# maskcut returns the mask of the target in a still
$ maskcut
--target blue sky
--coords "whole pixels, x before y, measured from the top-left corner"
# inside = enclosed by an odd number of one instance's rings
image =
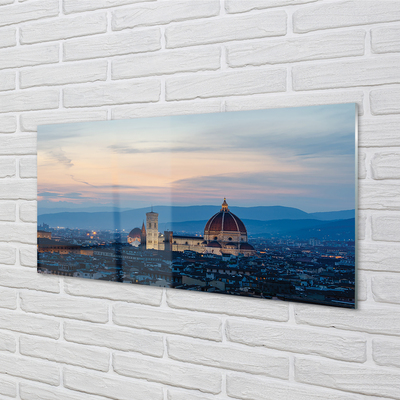
[[[119,206],[125,208],[136,208],[151,205],[181,205],[220,204],[223,197],[227,197],[230,204],[237,206],[281,205],[299,208],[308,212],[343,210],[355,208],[355,104],[343,104],[307,107],[219,113],[40,126],[38,130],[38,199],[40,208],[61,207],[79,208],[97,206],[113,206],[115,199],[113,193],[118,192]]]

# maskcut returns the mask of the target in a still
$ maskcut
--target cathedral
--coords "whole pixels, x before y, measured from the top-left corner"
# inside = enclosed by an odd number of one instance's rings
[[[170,231],[165,231],[162,235],[158,230],[158,213],[151,211],[146,214],[146,226],[143,222],[142,228],[134,228],[129,234],[127,240],[131,245],[145,249],[150,249],[182,252],[188,250],[200,253],[206,254],[227,255],[231,254],[237,256],[241,254],[245,256],[251,256],[256,254],[255,250],[247,241],[247,231],[245,226],[239,218],[229,210],[226,199],[224,199],[221,209],[209,219],[204,228],[204,236],[183,236],[175,235]]]

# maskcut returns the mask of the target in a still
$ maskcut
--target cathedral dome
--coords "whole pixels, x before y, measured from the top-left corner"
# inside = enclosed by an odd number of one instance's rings
[[[139,228],[135,228],[131,230],[128,236],[128,237],[141,239],[141,229]]]
[[[131,243],[136,242],[140,243],[142,238],[141,233],[142,235],[142,232],[140,228],[133,228],[128,235],[127,239],[128,243],[133,244]]]
[[[209,219],[205,227],[204,231],[205,235],[211,235],[215,233],[224,232],[229,233],[229,232],[242,234],[247,235],[247,231],[243,223],[236,215],[229,211],[228,206],[225,198],[221,210]]]

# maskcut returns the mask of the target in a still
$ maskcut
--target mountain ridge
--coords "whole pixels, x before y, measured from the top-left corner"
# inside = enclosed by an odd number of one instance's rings
[[[320,218],[315,218],[315,215],[320,213],[307,213],[303,211],[292,207],[276,206],[236,207],[232,206],[230,210],[244,221],[250,232],[252,229],[252,221],[258,221],[261,223],[269,221],[288,220],[308,220],[323,221],[340,220],[354,218],[355,214],[355,210],[346,210],[321,213]],[[65,212],[49,214],[42,214],[38,215],[38,224],[46,223],[53,227],[57,226],[71,228],[105,230],[114,230],[114,212]],[[220,207],[214,206],[188,206],[184,207],[176,206],[156,206],[152,209],[159,214],[159,221],[160,231],[163,226],[173,225],[190,222],[193,225],[203,224],[203,230],[205,224],[215,213],[219,212]],[[132,210],[122,211],[119,214],[122,229],[129,231],[135,227],[140,227],[145,219],[149,208],[141,208]],[[330,215],[331,219],[325,219],[329,217]]]

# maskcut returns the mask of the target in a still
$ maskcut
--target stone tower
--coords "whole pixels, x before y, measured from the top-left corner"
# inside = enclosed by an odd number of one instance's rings
[[[146,214],[146,249],[154,249],[158,250],[158,214],[152,211],[147,213]]]

